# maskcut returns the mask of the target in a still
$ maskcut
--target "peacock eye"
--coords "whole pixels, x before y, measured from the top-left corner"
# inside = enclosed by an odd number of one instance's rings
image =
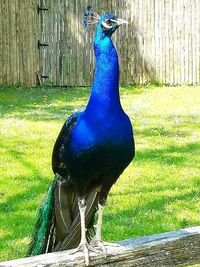
[[[108,26],[112,26],[112,24],[111,20],[107,19],[106,22],[106,23]]]

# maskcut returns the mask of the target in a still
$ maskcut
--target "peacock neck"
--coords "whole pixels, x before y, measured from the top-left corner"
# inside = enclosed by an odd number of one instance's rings
[[[94,111],[104,113],[115,111],[115,112],[119,109],[121,109],[119,94],[119,66],[117,53],[110,36],[104,36],[97,31],[94,43],[94,48],[96,60],[96,67],[92,89],[91,96],[86,109],[86,112]]]

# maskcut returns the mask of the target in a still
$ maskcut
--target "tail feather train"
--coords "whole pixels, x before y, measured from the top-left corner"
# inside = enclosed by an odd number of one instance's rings
[[[49,188],[47,196],[39,211],[38,221],[37,221],[34,232],[32,236],[32,240],[28,252],[28,256],[33,256],[46,253],[48,252],[65,250],[70,249],[77,247],[80,241],[81,235],[80,220],[80,216],[78,206],[78,197],[76,193],[70,190],[60,176],[56,175],[54,180]],[[90,238],[93,228],[94,216],[96,211],[97,203],[97,193],[95,189],[88,195],[87,200],[86,217],[85,217],[87,232],[87,237]]]
[[[53,212],[54,195],[57,182],[55,178],[54,180],[49,188],[48,193],[45,200],[42,204],[39,210],[38,218],[32,238],[31,243],[29,247],[28,254],[29,256],[33,256],[45,253],[47,244],[48,242],[48,237],[54,220],[53,217],[54,217]]]

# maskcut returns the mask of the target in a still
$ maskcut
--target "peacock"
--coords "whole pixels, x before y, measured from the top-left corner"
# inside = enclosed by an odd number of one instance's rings
[[[119,93],[119,65],[117,52],[111,38],[116,29],[127,22],[113,14],[107,14],[100,16],[88,6],[84,14],[84,24],[85,28],[92,24],[97,24],[94,42],[94,50],[96,61],[96,66],[91,94],[87,105],[85,109],[73,113],[65,122],[58,136],[53,149],[52,158],[52,167],[55,177],[48,191],[46,198],[39,211],[39,216],[29,249],[28,255],[37,255],[54,251],[68,250],[77,247],[76,251],[80,250],[84,252],[86,265],[89,265],[89,253],[90,249],[95,248],[106,254],[106,244],[102,239],[102,233],[101,235],[103,211],[109,191],[118,178],[133,159],[135,154],[135,147],[132,126],[129,118],[123,110],[121,105]],[[97,211],[97,217],[96,232],[95,236],[93,235],[94,229],[94,216]]]

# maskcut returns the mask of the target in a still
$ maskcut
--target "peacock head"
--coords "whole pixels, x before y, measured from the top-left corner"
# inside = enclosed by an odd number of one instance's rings
[[[118,27],[124,24],[128,24],[129,23],[125,20],[121,19],[116,16],[112,14],[106,14],[100,18],[99,23],[102,29],[103,33],[107,36],[111,36],[115,31]]]
[[[87,29],[89,25],[96,24],[98,24],[98,28],[100,28],[105,36],[112,36],[112,35],[118,27],[124,24],[128,24],[129,23],[125,20],[118,18],[116,15],[112,14],[106,14],[102,16],[99,16],[96,12],[92,11],[92,10],[91,6],[88,6],[85,11],[84,13],[83,22],[84,28]]]

